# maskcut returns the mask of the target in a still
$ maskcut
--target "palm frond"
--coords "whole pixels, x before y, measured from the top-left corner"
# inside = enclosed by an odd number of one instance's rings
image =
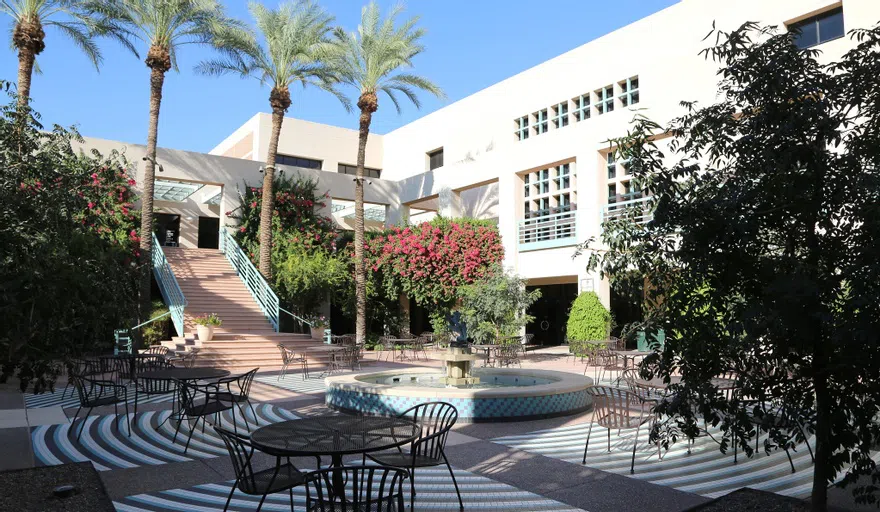
[[[98,71],[102,58],[100,51],[94,39],[88,31],[80,24],[74,22],[60,21],[54,21],[50,20],[44,24],[50,26],[54,26],[67,36],[89,59]]]

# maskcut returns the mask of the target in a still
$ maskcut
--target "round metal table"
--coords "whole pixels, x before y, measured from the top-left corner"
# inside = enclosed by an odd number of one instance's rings
[[[206,368],[171,368],[146,371],[139,374],[139,377],[150,379],[170,379],[188,381],[193,380],[212,379],[226,377],[231,373],[227,370],[216,368],[204,367]]]
[[[372,453],[410,444],[420,436],[421,428],[417,423],[403,418],[338,415],[317,417],[285,421],[258,428],[250,435],[251,443],[258,450],[277,457],[298,457],[331,456],[331,468],[339,468],[343,466],[342,457],[346,455]],[[344,497],[344,485],[341,472],[333,472],[333,487],[340,490],[339,497]]]

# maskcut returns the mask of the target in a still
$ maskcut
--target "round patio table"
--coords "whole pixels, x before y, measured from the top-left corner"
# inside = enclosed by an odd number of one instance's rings
[[[177,381],[194,381],[206,379],[217,379],[228,376],[230,372],[224,369],[207,367],[201,368],[171,368],[146,371],[139,374],[138,376],[146,379],[163,380],[167,379]],[[174,403],[172,403],[172,411],[171,415],[161,422],[159,426],[163,425],[169,419],[173,419],[176,421],[181,421],[181,417],[180,410],[174,410]],[[178,384],[175,393],[181,392]],[[182,405],[178,403],[178,408]],[[178,402],[182,401],[182,398]]]
[[[285,421],[258,428],[250,436],[252,445],[259,450],[276,457],[298,457],[331,456],[331,468],[341,468],[343,464],[342,457],[346,455],[372,453],[410,444],[421,435],[421,427],[416,423],[405,418],[338,415],[317,417]],[[344,485],[341,472],[333,472],[333,488],[339,492],[335,496],[344,498]]]
[[[119,374],[117,379],[121,382],[122,378],[124,377],[131,381],[135,379],[136,361],[140,359],[161,359],[164,357],[156,354],[130,353],[120,353],[116,354],[104,355],[99,356],[100,364],[102,370],[111,369],[119,369],[123,367],[116,362],[124,362],[125,375]]]
[[[629,369],[629,360],[632,360],[634,367],[635,365],[635,359],[640,357],[644,357],[653,353],[652,351],[629,350],[625,351],[614,351],[613,353],[624,358],[624,367]]]
[[[484,366],[485,367],[489,366],[491,358],[491,352],[498,349],[502,345],[490,344],[474,344],[470,347],[481,351],[485,351],[486,356]]]

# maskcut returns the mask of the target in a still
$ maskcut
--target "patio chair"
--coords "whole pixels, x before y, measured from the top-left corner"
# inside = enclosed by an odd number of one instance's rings
[[[629,391],[641,397],[643,400],[658,403],[668,396],[664,390],[660,390],[641,387],[636,384],[636,380],[640,378],[638,369],[634,368],[628,368],[622,372],[621,378],[626,384]]]
[[[388,361],[388,356],[387,352],[390,352],[391,360],[394,361],[396,357],[396,344],[393,337],[388,336],[382,336],[378,339],[381,346],[381,350],[377,352],[377,361],[381,360],[382,353],[386,353],[386,361]]]
[[[232,408],[233,422],[235,422],[235,409],[238,408],[244,418],[247,428],[250,429],[246,415],[241,406],[242,403],[247,404],[254,416],[256,424],[259,425],[259,421],[254,409],[249,399],[250,390],[254,378],[259,369],[259,367],[240,375],[225,377],[217,380],[216,384],[220,390],[216,398],[222,402],[230,402],[236,406],[236,408]]]
[[[601,368],[597,382],[601,382],[606,373],[617,372],[617,377],[616,382],[619,383],[623,371],[627,369],[623,358],[622,358],[612,350],[608,348],[599,348],[596,353],[596,361]],[[613,381],[609,377],[609,383]]]
[[[277,346],[281,352],[282,362],[282,366],[281,371],[278,377],[279,382],[285,375],[288,369],[291,365],[300,364],[302,371],[302,376],[303,380],[309,379],[308,364],[307,358],[305,354],[299,355],[283,345],[279,343]]]
[[[118,429],[120,418],[118,412],[118,404],[125,404],[125,416],[128,424],[129,436],[131,436],[131,424],[128,409],[127,391],[126,387],[109,380],[94,379],[87,376],[73,374],[70,377],[77,392],[79,400],[79,406],[71,423],[73,429],[80,412],[84,408],[88,409],[84,417],[77,439],[79,441],[85,426],[87,418],[95,407],[99,407],[113,405]]]
[[[220,391],[218,385],[214,383],[200,384],[187,381],[179,381],[180,416],[172,443],[175,443],[184,419],[186,419],[190,430],[184,451],[185,454],[200,420],[202,421],[202,430],[203,434],[207,416],[215,416],[215,426],[222,424],[222,417],[221,413],[234,407],[232,403],[219,400]],[[233,421],[233,429],[237,431],[237,427]],[[190,422],[195,418],[195,423]]]
[[[73,376],[78,375],[86,377],[95,377],[103,375],[100,361],[88,359],[75,358],[67,362],[65,366],[67,371],[68,381],[62,393],[62,400],[65,396],[67,391],[73,384]],[[71,395],[72,397],[74,392],[72,389]]]
[[[640,396],[629,391],[608,386],[592,386],[586,390],[593,398],[593,419],[590,424],[586,441],[582,464],[586,464],[586,458],[593,424],[597,424],[607,429],[608,441],[608,452],[611,452],[611,430],[618,430],[618,434],[623,430],[636,429],[634,439],[631,466],[631,474],[634,473],[634,464],[639,432],[642,425],[648,424],[649,430],[654,417],[650,410],[650,404]],[[658,456],[661,451],[658,443]]]
[[[454,474],[445,453],[445,446],[449,432],[457,420],[458,416],[457,410],[452,404],[441,402],[428,402],[412,407],[398,416],[414,420],[421,428],[421,433],[419,438],[413,441],[408,452],[404,452],[400,447],[397,452],[384,452],[364,455],[381,465],[407,469],[410,477],[411,491],[410,510],[414,510],[415,488],[415,469],[419,468],[440,466],[445,464],[452,478],[457,493],[460,506],[460,510],[464,510],[462,499]]]
[[[139,372],[135,374],[134,386],[135,394],[134,412],[137,416],[138,405],[141,395],[152,396],[168,394],[172,394],[172,411],[176,410],[174,407],[177,391],[177,380],[169,378],[146,378],[141,375],[141,371],[166,369],[174,367],[171,363],[161,359],[155,359],[149,358],[142,366]]]
[[[343,365],[348,366],[352,371],[356,369],[361,370],[361,362],[363,358],[363,349],[362,345],[353,344],[355,345],[346,345],[342,351],[342,357]]]
[[[424,336],[413,337],[411,342],[409,343],[409,347],[413,355],[413,360],[418,360],[418,354],[422,353],[426,362],[428,359],[426,348],[427,340]]]
[[[402,481],[409,476],[405,469],[387,466],[374,466],[349,466],[341,468],[325,469],[309,473],[306,477],[306,510],[314,512],[403,512],[405,508],[402,489]],[[347,484],[344,498],[335,492],[333,478],[341,478]]]
[[[168,356],[170,352],[169,348],[163,345],[152,345],[146,349],[140,351],[141,354],[147,354],[160,356],[164,357]]]
[[[498,367],[509,367],[514,364],[521,366],[519,354],[522,349],[520,343],[510,343],[499,346],[496,350],[496,360]]]
[[[259,511],[268,495],[286,490],[290,492],[291,510],[293,510],[294,502],[292,489],[305,483],[305,474],[293,465],[288,457],[286,463],[282,464],[280,456],[276,458],[276,463],[274,467],[260,471],[255,471],[252,464],[252,460],[255,449],[251,443],[249,437],[235,433],[218,426],[213,426],[216,432],[223,441],[229,453],[236,478],[225,504],[223,510],[227,511],[236,489],[247,495],[262,496],[256,510]]]

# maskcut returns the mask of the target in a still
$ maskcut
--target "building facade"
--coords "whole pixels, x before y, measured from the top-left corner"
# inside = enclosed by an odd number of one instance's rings
[[[368,217],[374,227],[431,218],[435,214],[497,219],[505,249],[505,265],[543,290],[545,296],[535,308],[535,334],[559,342],[568,306],[578,291],[595,290],[606,305],[612,303],[611,290],[597,275],[586,272],[586,258],[573,258],[576,244],[600,235],[601,221],[621,205],[642,201],[647,194],[628,174],[625,162],[615,161],[609,139],[624,135],[636,111],[662,124],[683,113],[680,101],[714,102],[717,88],[717,65],[698,54],[712,42],[702,40],[713,26],[729,32],[748,20],[801,31],[798,45],[821,49],[822,59],[835,60],[854,44],[844,33],[880,22],[880,0],[738,0],[732,3],[713,0],[683,0],[672,6],[507,79],[386,134],[370,134],[366,153]],[[243,182],[260,182],[259,163],[265,161],[272,116],[260,113],[254,116],[206,155],[166,151],[158,159],[166,164],[162,179],[204,183],[216,187],[203,192],[217,203],[204,205],[204,197],[192,195],[181,205],[156,203],[165,212],[181,211],[189,218],[179,229],[182,243],[194,243],[192,219],[208,212],[221,218],[236,204],[235,188]],[[279,143],[279,169],[292,168],[315,176],[335,199],[330,211],[343,227],[351,227],[353,188],[352,175],[357,153],[358,131],[286,118]]]

